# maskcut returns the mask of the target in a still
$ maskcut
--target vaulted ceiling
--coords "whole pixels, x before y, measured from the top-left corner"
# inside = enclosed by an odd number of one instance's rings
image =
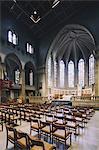
[[[87,62],[88,57],[93,53],[94,55],[95,51],[95,42],[93,37],[89,31],[84,27],[80,25],[74,24],[70,25],[66,25],[58,34],[54,40],[50,48],[50,52],[53,56],[53,58],[57,60],[61,59],[65,61],[68,61],[73,60],[75,62],[82,58]]]

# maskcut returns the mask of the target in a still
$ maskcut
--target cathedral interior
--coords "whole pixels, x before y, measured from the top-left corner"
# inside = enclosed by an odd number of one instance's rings
[[[1,0],[0,3],[0,150],[17,150],[21,149],[26,150],[90,150],[99,150],[99,1],[87,1],[79,0],[77,1],[71,0],[8,0]]]

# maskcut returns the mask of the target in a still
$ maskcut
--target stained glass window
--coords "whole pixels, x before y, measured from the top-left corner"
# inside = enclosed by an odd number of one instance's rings
[[[51,79],[51,57],[49,57],[48,60],[48,85],[50,88],[52,80]]]
[[[17,43],[17,38],[16,34],[13,34],[13,44],[16,45]]]
[[[27,43],[27,52],[29,52],[29,43]]]
[[[33,71],[31,70],[29,74],[30,86],[34,85],[33,84]]]
[[[30,47],[30,54],[33,54],[33,48],[31,44]]]
[[[80,59],[78,65],[78,82],[80,87],[83,87],[84,85],[84,60],[82,59]]]
[[[34,52],[34,50],[31,44],[27,43],[27,47],[26,51],[31,54],[35,53]]]
[[[70,87],[74,87],[74,65],[73,61],[70,61],[68,64],[68,86]]]
[[[61,59],[60,64],[60,87],[64,87],[64,70],[65,68],[64,63]]]
[[[9,29],[8,34],[8,41],[12,43],[13,39],[13,34]]]
[[[94,84],[95,80],[94,71],[94,56],[91,54],[89,58],[89,85],[90,85]]]
[[[15,72],[15,83],[18,84],[19,84],[20,76],[20,72],[18,68]]]

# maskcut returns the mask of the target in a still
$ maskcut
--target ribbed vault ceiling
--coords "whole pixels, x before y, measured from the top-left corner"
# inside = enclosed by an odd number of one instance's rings
[[[53,55],[54,58],[59,59],[63,59],[64,61],[68,60],[67,61],[71,60],[75,61],[81,59],[79,58],[83,58],[86,62],[86,60],[89,56],[90,54],[94,52],[95,48],[95,44],[94,39],[90,32],[84,27],[80,25],[74,25],[76,24],[72,25],[74,24],[70,25],[66,25],[58,34],[54,40],[51,46],[51,51]]]

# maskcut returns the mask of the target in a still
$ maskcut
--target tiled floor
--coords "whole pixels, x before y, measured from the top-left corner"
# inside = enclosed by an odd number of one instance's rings
[[[81,128],[81,135],[80,135],[75,139],[74,135],[73,137],[72,135],[72,146],[67,150],[99,150],[99,111],[96,111],[94,115],[88,123],[85,129],[82,130]],[[5,146],[6,144],[6,131],[4,126],[4,131],[2,132],[0,132],[0,150],[6,150]],[[27,133],[31,132],[30,131],[30,129],[29,122],[27,122],[23,121],[21,126],[17,126],[17,129],[19,129]],[[64,150],[64,148],[63,144],[60,144],[58,148],[57,146],[57,150]],[[13,145],[12,146],[9,142],[9,146],[8,148],[9,150],[11,149]],[[33,134],[35,134],[34,132]]]

